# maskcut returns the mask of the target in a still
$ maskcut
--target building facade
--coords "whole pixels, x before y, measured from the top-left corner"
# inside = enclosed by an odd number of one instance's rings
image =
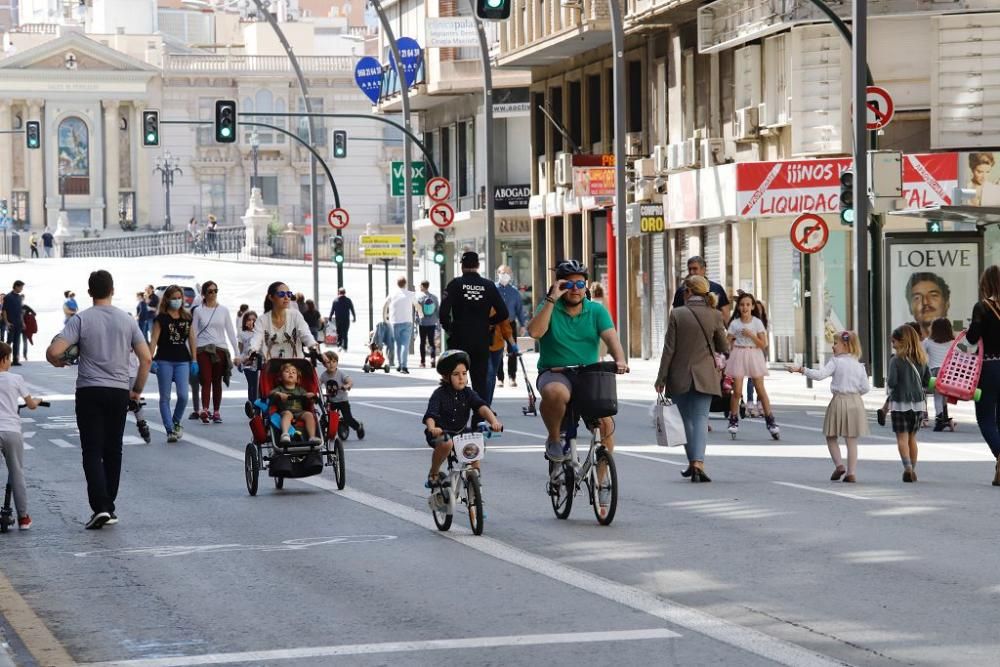
[[[92,14],[51,23],[24,23],[5,35],[5,57],[0,60],[0,127],[22,132],[28,120],[41,121],[42,148],[29,151],[21,134],[0,134],[0,198],[8,199],[13,220],[36,229],[55,226],[60,210],[65,209],[71,233],[115,233],[134,222],[139,228],[162,229],[166,223],[166,192],[159,167],[168,155],[177,169],[172,181],[170,204],[172,228],[181,230],[191,217],[203,222],[211,214],[223,224],[240,224],[254,175],[277,226],[292,223],[301,231],[311,223],[309,195],[310,154],[293,136],[306,137],[304,120],[273,115],[302,110],[299,88],[289,63],[266,23],[236,19],[241,40],[209,49],[180,44],[177,38],[152,31],[157,3],[129,2],[132,23],[147,8],[146,26],[119,26],[110,34],[94,31],[100,17]],[[342,207],[350,209],[355,226],[383,222],[390,213],[387,207],[384,150],[378,142],[354,142],[346,159],[332,159],[330,132],[337,127],[358,136],[380,132],[379,126],[356,119],[326,119],[317,123],[319,130],[312,143],[332,168]],[[369,114],[370,104],[353,83],[354,55],[311,55],[308,45],[313,26],[304,22],[284,26],[302,47],[296,49],[310,89],[314,112]],[[240,112],[261,113],[252,119],[280,129],[242,124],[236,144],[216,144],[213,132],[214,102],[218,99],[237,99]],[[160,111],[160,144],[156,147],[141,146],[141,112],[147,108]],[[327,230],[326,215],[337,199],[323,171],[319,169],[319,223]],[[111,1],[92,0],[88,12],[113,9]]]
[[[839,175],[850,166],[850,51],[836,29],[806,0],[775,4],[766,0],[719,0],[702,4],[680,0],[630,0],[624,2],[626,95],[623,103],[628,158],[630,283],[627,288],[632,325],[631,353],[648,357],[659,353],[668,308],[691,255],[707,259],[709,276],[732,293],[742,289],[763,299],[771,311],[772,361],[790,360],[804,351],[805,317],[811,317],[817,351],[828,350],[829,331],[852,326],[853,230],[839,221]],[[912,209],[959,203],[962,188],[979,189],[984,206],[993,195],[992,180],[984,189],[970,169],[971,160],[993,166],[992,150],[1000,145],[1000,81],[992,71],[1000,54],[1000,14],[988,0],[957,0],[948,4],[926,0],[894,0],[870,5],[869,63],[876,84],[889,90],[895,102],[895,117],[878,137],[878,147],[903,153],[903,196],[894,208]],[[561,256],[583,257],[606,280],[609,202],[598,195],[613,138],[612,67],[607,3],[600,0],[556,3],[514,0],[512,18],[501,25],[498,64],[531,68],[532,239],[535,281],[546,282],[545,267]],[[800,254],[789,239],[793,220],[806,211],[822,215],[831,232],[825,249],[813,256],[811,285],[803,284]],[[885,216],[881,234],[927,230],[922,217]],[[976,228],[975,223],[945,223],[944,232]],[[803,312],[803,294],[812,293],[812,313]],[[844,16],[851,7],[840,3],[835,9]]]

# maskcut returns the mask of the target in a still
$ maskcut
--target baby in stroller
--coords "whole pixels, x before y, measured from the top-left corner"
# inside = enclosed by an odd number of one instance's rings
[[[315,415],[310,408],[313,401],[317,398],[317,394],[308,390],[302,386],[302,376],[298,367],[290,362],[286,362],[281,365],[280,372],[280,383],[269,393],[269,399],[276,408],[281,420],[281,429],[280,444],[287,444],[291,442],[290,429],[294,421],[301,420],[305,428],[309,444],[317,445],[322,442],[317,436],[317,424]]]

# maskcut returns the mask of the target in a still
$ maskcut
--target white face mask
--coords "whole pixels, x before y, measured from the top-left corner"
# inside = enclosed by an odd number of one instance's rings
[[[503,285],[508,285],[512,279],[512,275],[508,273],[500,273],[499,276],[499,282]]]

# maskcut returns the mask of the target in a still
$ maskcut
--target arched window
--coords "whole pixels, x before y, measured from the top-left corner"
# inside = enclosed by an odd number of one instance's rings
[[[80,117],[70,116],[61,121],[58,127],[58,150],[59,190],[60,194],[77,195],[90,195],[89,131],[85,122]]]
[[[255,113],[270,113],[274,111],[274,97],[271,91],[263,89],[255,93],[254,108]],[[274,132],[266,128],[259,128],[258,133],[260,144],[266,145],[275,143]],[[273,118],[269,116],[261,116],[256,118],[261,122],[273,124]]]

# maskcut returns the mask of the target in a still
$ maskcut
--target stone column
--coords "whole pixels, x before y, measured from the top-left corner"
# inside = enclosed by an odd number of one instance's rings
[[[134,177],[133,182],[136,194],[135,201],[135,213],[137,225],[152,225],[157,229],[162,225],[162,221],[151,221],[152,199],[154,194],[151,189],[153,162],[155,149],[143,148],[140,141],[134,144],[136,148],[133,154],[134,158]],[[132,110],[129,115],[133,136],[142,136],[136,133],[141,132],[142,124],[141,111],[145,103],[138,100],[132,102]]]
[[[242,219],[245,227],[245,251],[252,256],[270,256],[271,249],[268,243],[268,226],[271,220],[271,216],[265,208],[262,201],[261,190],[253,187],[247,209]]]
[[[59,141],[54,133],[48,133],[43,123],[41,127],[41,148],[36,150],[25,150],[28,173],[29,207],[29,224],[31,228],[41,230],[46,225],[46,213],[44,204],[45,184],[45,156],[49,151],[53,155],[57,154],[57,146],[48,147],[48,143]],[[31,99],[28,104],[28,114],[25,123],[29,120],[41,120],[43,101],[38,99]]]
[[[13,140],[18,137],[23,139],[23,135],[0,134],[0,199],[7,199],[10,207],[12,196],[14,163],[13,156]],[[6,100],[0,100],[0,130],[11,130],[12,124],[11,104]]]
[[[119,102],[115,100],[104,100],[102,104],[104,115],[104,157],[105,205],[104,216],[106,228],[110,230],[118,230],[119,172],[120,168],[119,149]]]

